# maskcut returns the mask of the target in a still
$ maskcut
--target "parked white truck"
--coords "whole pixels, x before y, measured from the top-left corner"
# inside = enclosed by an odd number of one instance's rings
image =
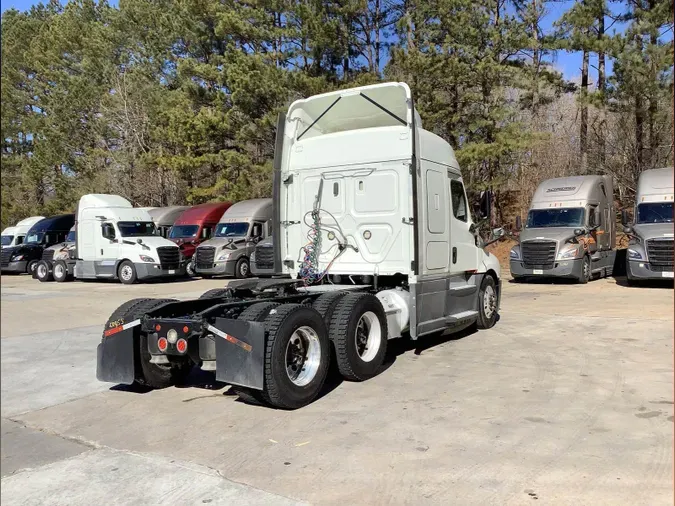
[[[674,234],[673,214],[674,180],[674,167],[644,170],[639,176],[634,213],[634,221],[630,224],[626,210],[622,211],[623,231],[631,237],[626,256],[626,267],[628,282],[632,283],[642,280],[673,278]]]
[[[226,288],[211,290],[197,300],[135,299],[124,304],[110,316],[98,348],[97,376],[101,381],[144,384],[158,389],[182,380],[194,364],[216,372],[216,379],[236,386],[240,391],[279,408],[294,409],[310,403],[319,393],[326,377],[333,347],[340,373],[349,380],[364,381],[380,372],[389,339],[408,334],[413,340],[434,332],[455,331],[473,325],[486,330],[498,320],[501,270],[497,258],[478,247],[460,170],[451,147],[443,139],[423,129],[407,84],[387,83],[325,94],[294,102],[278,124],[273,184],[275,263],[293,279],[231,281]]]
[[[534,193],[524,230],[518,217],[515,229],[520,230],[519,244],[510,251],[510,269],[514,280],[542,277],[574,279],[581,283],[586,283],[594,277],[612,276],[616,253],[616,218],[613,199],[613,185],[611,176],[589,175],[550,179],[542,182]]]
[[[4,229],[1,234],[1,240],[2,248],[7,248],[19,245],[23,243],[27,233],[33,225],[45,218],[42,216],[33,216],[19,221],[16,225]]]
[[[130,202],[120,196],[103,194],[90,194],[82,197],[79,202],[77,211],[76,260],[74,268],[74,277],[78,279],[93,279],[100,278],[117,279],[126,285],[151,278],[174,278],[185,274],[185,265],[177,245],[169,240],[157,235],[156,227],[147,211],[137,208],[133,208]]]

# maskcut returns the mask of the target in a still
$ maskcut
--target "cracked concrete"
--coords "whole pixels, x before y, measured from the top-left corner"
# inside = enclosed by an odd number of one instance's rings
[[[243,402],[209,375],[195,370],[185,386],[150,392],[113,388],[94,379],[95,351],[103,322],[115,307],[129,298],[145,296],[191,297],[224,283],[217,280],[124,287],[107,283],[44,284],[25,277],[2,277],[2,487],[4,504],[89,505],[97,501],[118,504],[350,504],[550,504],[673,504],[673,289],[657,287],[629,288],[608,279],[584,285],[505,284],[501,320],[493,330],[466,335],[460,339],[428,338],[415,343],[391,340],[386,371],[365,383],[348,383],[332,377],[320,400],[296,412],[277,411]]]

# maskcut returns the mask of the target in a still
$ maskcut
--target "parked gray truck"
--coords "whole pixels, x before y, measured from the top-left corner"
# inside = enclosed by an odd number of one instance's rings
[[[194,259],[194,268],[196,276],[209,277],[218,275],[245,278],[250,275],[250,256],[258,242],[271,235],[271,222],[273,211],[272,199],[265,198],[242,201],[230,206],[222,216],[211,239],[202,243],[197,247]]]
[[[588,175],[544,180],[535,191],[524,229],[519,216],[516,221],[516,229],[520,231],[519,242],[510,252],[510,268],[515,281],[539,277],[570,278],[586,284],[593,277],[611,276],[616,255],[616,229],[613,196],[613,184],[611,176]]]
[[[644,280],[669,278],[673,279],[674,233],[673,215],[674,177],[673,167],[643,171],[639,177],[633,223],[629,223],[628,214],[625,210],[621,213],[625,232],[631,237],[626,257],[626,270],[629,283]]]

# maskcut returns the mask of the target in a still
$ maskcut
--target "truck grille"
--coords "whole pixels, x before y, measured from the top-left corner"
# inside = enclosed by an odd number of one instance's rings
[[[197,268],[208,269],[213,268],[214,261],[215,255],[215,248],[208,246],[205,246],[196,248],[195,260],[195,264]]]
[[[274,248],[271,246],[257,246],[255,252],[255,264],[257,268],[266,269],[270,269],[274,267]]]
[[[647,253],[650,265],[652,266],[652,270],[658,270],[653,267],[660,268],[661,271],[673,271],[674,243],[673,239],[651,239],[647,241]]]
[[[529,241],[521,243],[521,251],[524,264],[526,268],[533,268],[548,269],[553,268],[555,259],[556,243],[552,241]]]
[[[6,248],[2,250],[0,258],[0,263],[2,267],[5,267],[9,265],[10,259],[13,252],[13,248]]]
[[[41,260],[45,260],[50,262],[54,260],[53,259],[55,252],[54,250],[49,249],[45,249],[42,254]]]
[[[160,264],[163,269],[178,269],[180,261],[180,252],[178,247],[164,246],[166,247],[158,247],[157,250]]]

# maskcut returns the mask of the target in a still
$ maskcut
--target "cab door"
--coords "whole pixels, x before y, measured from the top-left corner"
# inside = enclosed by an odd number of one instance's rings
[[[458,174],[448,171],[447,176],[449,183],[448,187],[450,204],[450,235],[451,239],[450,258],[450,265],[449,269],[451,274],[457,274],[477,269],[477,263],[478,255],[474,235],[471,231],[472,220],[470,214],[464,186],[461,178]]]
[[[120,250],[122,238],[112,222],[102,222],[99,229],[96,233],[96,241],[95,256],[96,274],[103,276],[115,276],[116,263],[120,255]],[[137,259],[130,259],[134,261]]]

